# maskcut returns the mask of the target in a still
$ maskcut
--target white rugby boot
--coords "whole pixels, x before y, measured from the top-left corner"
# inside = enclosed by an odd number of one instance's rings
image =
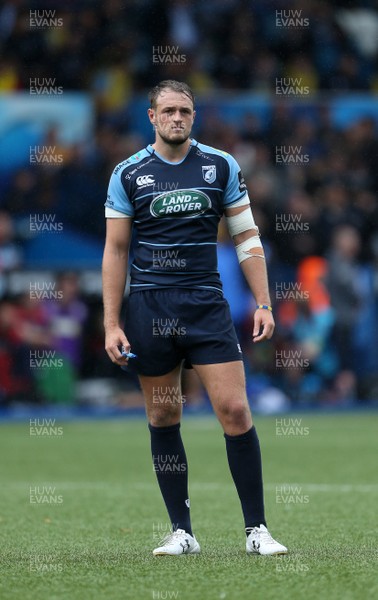
[[[272,555],[278,555],[285,554],[288,552],[287,548],[272,538],[271,534],[262,523],[259,527],[253,527],[246,540],[246,550],[249,554]]]
[[[178,529],[175,531],[171,532],[162,540],[161,545],[153,550],[153,555],[158,556],[165,555],[200,554],[200,546],[195,537],[187,533],[182,529]]]

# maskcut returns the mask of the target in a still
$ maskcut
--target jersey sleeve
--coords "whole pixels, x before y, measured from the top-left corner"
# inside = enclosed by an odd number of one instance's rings
[[[243,175],[239,165],[235,159],[230,155],[226,157],[229,167],[229,175],[227,184],[224,192],[223,199],[223,207],[225,208],[230,206],[248,194],[247,189]]]
[[[130,200],[127,195],[125,190],[122,184],[120,174],[115,172],[113,172],[110,179],[108,188],[107,199],[105,203],[105,207],[109,208],[122,213],[130,217],[134,217],[134,208]]]

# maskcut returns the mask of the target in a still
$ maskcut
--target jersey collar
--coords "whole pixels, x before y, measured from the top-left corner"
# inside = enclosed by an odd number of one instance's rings
[[[147,147],[147,149],[150,154],[155,154],[161,161],[165,163],[173,166],[182,164],[185,159],[186,159],[190,152],[192,147],[198,145],[198,142],[192,138],[190,144],[187,154],[185,155],[181,161],[177,162],[171,162],[162,157],[160,154],[159,155],[150,143]]]

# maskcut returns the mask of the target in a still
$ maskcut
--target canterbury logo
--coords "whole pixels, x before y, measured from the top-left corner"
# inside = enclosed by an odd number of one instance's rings
[[[148,185],[152,185],[155,183],[153,175],[145,175],[137,177],[136,182],[137,185],[140,186]]]

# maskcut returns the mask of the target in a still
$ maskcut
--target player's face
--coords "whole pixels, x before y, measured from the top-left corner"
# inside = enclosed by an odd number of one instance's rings
[[[179,145],[185,142],[190,135],[195,115],[192,102],[185,94],[172,91],[167,89],[162,91],[157,100],[156,108],[148,111],[150,120],[153,125],[157,135],[166,143],[172,145]]]

